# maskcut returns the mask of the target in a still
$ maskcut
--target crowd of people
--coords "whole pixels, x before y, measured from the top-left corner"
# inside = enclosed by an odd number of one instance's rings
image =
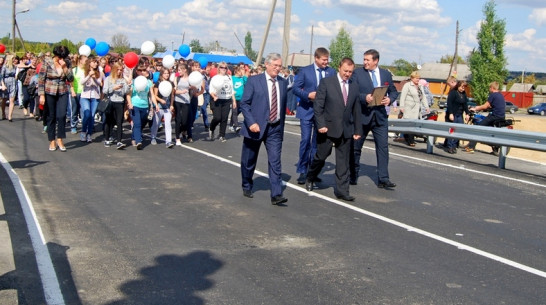
[[[246,64],[229,65],[225,62],[209,63],[204,68],[199,61],[179,59],[172,67],[164,65],[160,60],[142,56],[132,70],[125,63],[123,57],[69,54],[67,47],[58,46],[50,53],[37,55],[28,52],[23,59],[10,54],[0,60],[0,95],[3,119],[13,122],[13,110],[18,102],[25,116],[41,120],[48,135],[49,151],[67,151],[63,142],[68,125],[72,134],[80,133],[79,138],[82,142],[96,142],[101,136],[95,136],[95,128],[101,128],[104,146],[124,149],[129,142],[123,131],[124,122],[130,122],[130,144],[138,150],[143,149],[143,128],[150,126],[151,145],[158,145],[158,131],[164,129],[165,147],[170,148],[195,141],[194,123],[198,116],[202,117],[206,140],[226,142],[226,133],[231,112],[230,131],[242,134],[241,171],[243,195],[252,199],[253,176],[261,143],[265,145],[267,151],[272,205],[282,205],[288,200],[282,195],[281,156],[285,120],[287,115],[295,115],[300,121],[301,137],[297,170],[299,184],[305,184],[307,191],[313,191],[315,184],[322,181],[319,176],[325,161],[335,146],[336,154],[336,183],[334,189],[336,197],[348,201],[355,200],[349,193],[349,185],[357,185],[362,147],[368,134],[373,133],[377,162],[377,187],[382,188],[396,188],[389,175],[388,126],[389,107],[395,107],[398,95],[390,72],[379,67],[379,51],[371,49],[364,52],[363,67],[356,69],[352,59],[344,58],[336,70],[329,66],[329,51],[324,48],[316,49],[313,63],[296,72],[283,66],[281,56],[275,53],[268,54],[264,64],[252,69]],[[418,72],[413,72],[402,90],[399,105],[402,119],[417,119],[431,110],[430,93]],[[446,121],[462,124],[464,113],[469,113],[466,94],[466,82],[450,78]],[[499,106],[504,100],[497,93],[499,85],[492,82],[490,100],[475,110],[493,107],[492,116],[481,125],[504,115]],[[444,145],[449,153],[455,153],[459,143],[453,139],[447,139]],[[404,135],[403,139],[409,146],[416,146],[412,135]],[[376,89],[384,89],[385,95],[376,97]],[[197,83],[190,78],[195,73],[200,76]],[[475,143],[470,143],[466,150],[472,153]],[[242,112],[244,124],[240,124],[238,118]],[[208,107],[213,114],[209,123]]]

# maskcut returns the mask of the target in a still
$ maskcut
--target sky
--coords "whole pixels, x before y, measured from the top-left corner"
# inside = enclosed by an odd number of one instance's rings
[[[24,39],[32,41],[57,42],[66,38],[76,43],[85,41],[89,38],[109,43],[114,34],[123,33],[128,37],[132,47],[140,47],[144,41],[156,40],[169,49],[176,49],[181,44],[197,38],[202,46],[217,41],[222,46],[242,54],[243,50],[236,37],[244,44],[244,37],[249,30],[253,40],[252,48],[256,51],[260,49],[273,0],[194,0],[190,1],[140,0],[109,0],[62,1],[52,0],[16,0],[16,12],[29,9],[28,13],[17,13],[17,22]],[[459,21],[459,55],[465,58],[472,49],[477,47],[476,35],[480,28],[485,0],[292,0],[289,53],[309,53],[318,47],[328,47],[341,28],[345,28],[353,40],[354,60],[361,64],[363,51],[373,48],[380,52],[380,64],[388,65],[398,58],[420,64],[439,61],[442,56],[454,54],[456,22]],[[505,53],[509,71],[546,72],[546,0],[496,0],[496,17],[506,21]],[[285,0],[277,0],[273,19],[263,54],[273,52],[282,53],[282,38],[284,23]],[[11,32],[12,0],[0,0],[0,36],[4,36]]]

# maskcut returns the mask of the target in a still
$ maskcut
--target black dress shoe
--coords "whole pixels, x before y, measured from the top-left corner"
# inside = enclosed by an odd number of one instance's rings
[[[301,185],[301,184],[305,184],[306,180],[306,174],[301,173],[297,180],[297,183]]]
[[[288,200],[288,199],[280,195],[279,195],[271,198],[271,204],[274,205],[283,206]]]
[[[350,195],[336,195],[336,198],[341,199],[347,201],[354,201],[355,199],[356,198]]]
[[[309,191],[313,191],[314,185],[314,183],[310,180],[306,180],[305,185],[306,190]]]
[[[251,190],[243,190],[243,195],[248,198],[253,198],[253,195]]]
[[[378,188],[392,188],[396,187],[396,184],[390,181],[391,180],[387,180],[385,181],[379,182],[378,184]]]

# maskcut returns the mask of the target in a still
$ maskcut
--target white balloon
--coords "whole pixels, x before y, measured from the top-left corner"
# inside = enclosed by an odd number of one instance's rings
[[[165,55],[162,60],[162,64],[165,68],[169,69],[173,67],[175,63],[175,58],[171,55]]]
[[[188,78],[189,84],[192,86],[197,87],[201,85],[203,80],[203,76],[200,72],[196,71],[192,71],[194,72],[191,72]]]
[[[210,83],[210,87],[211,86],[218,91],[219,91],[223,88],[225,79],[225,76],[221,75],[216,75],[211,79]]]
[[[145,90],[147,86],[148,82],[148,79],[145,77],[141,75],[142,76],[138,76],[134,81],[134,87],[136,91],[140,92]]]
[[[165,97],[170,96],[171,93],[173,88],[171,82],[167,81],[161,81],[158,87],[158,89],[162,96]]]
[[[149,55],[153,53],[155,50],[155,46],[153,42],[151,41],[145,41],[141,46],[141,54],[145,55]]]
[[[91,52],[91,48],[87,45],[82,45],[79,49],[79,53],[80,55],[89,56]]]

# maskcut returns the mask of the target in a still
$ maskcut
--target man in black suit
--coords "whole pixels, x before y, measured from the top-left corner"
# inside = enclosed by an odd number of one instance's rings
[[[317,141],[317,150],[307,174],[306,189],[312,191],[314,182],[324,165],[334,146],[336,151],[336,168],[335,172],[336,182],[334,193],[337,198],[349,201],[356,199],[349,194],[350,158],[352,139],[359,140],[362,133],[362,126],[360,121],[361,113],[358,86],[349,80],[353,72],[355,64],[351,58],[343,58],[340,64],[339,71],[335,76],[324,78],[318,87],[315,101],[313,105],[314,114],[318,130]]]
[[[286,111],[287,91],[287,81],[278,75],[282,67],[281,55],[274,53],[270,53],[265,60],[266,72],[261,74],[249,77],[246,84],[240,106],[244,119],[244,125],[240,133],[244,136],[241,157],[241,171],[243,195],[252,199],[253,177],[260,148],[263,141],[266,148],[269,166],[268,171],[271,188],[271,204],[276,205],[283,205],[287,200],[283,195],[281,173],[281,155]]]
[[[358,140],[354,142],[350,184],[356,185],[360,167],[360,158],[363,144],[365,139],[370,131],[372,132],[375,144],[376,151],[378,182],[378,188],[393,188],[397,185],[390,181],[388,170],[389,155],[388,146],[388,116],[385,107],[390,105],[396,100],[398,93],[392,80],[392,76],[390,72],[384,69],[378,68],[379,58],[379,52],[373,48],[364,52],[364,67],[356,70],[353,74],[352,79],[359,87],[362,117],[363,131],[363,136]],[[375,87],[387,86],[387,94],[382,98],[381,105],[371,107],[367,105],[373,101],[372,93]]]

